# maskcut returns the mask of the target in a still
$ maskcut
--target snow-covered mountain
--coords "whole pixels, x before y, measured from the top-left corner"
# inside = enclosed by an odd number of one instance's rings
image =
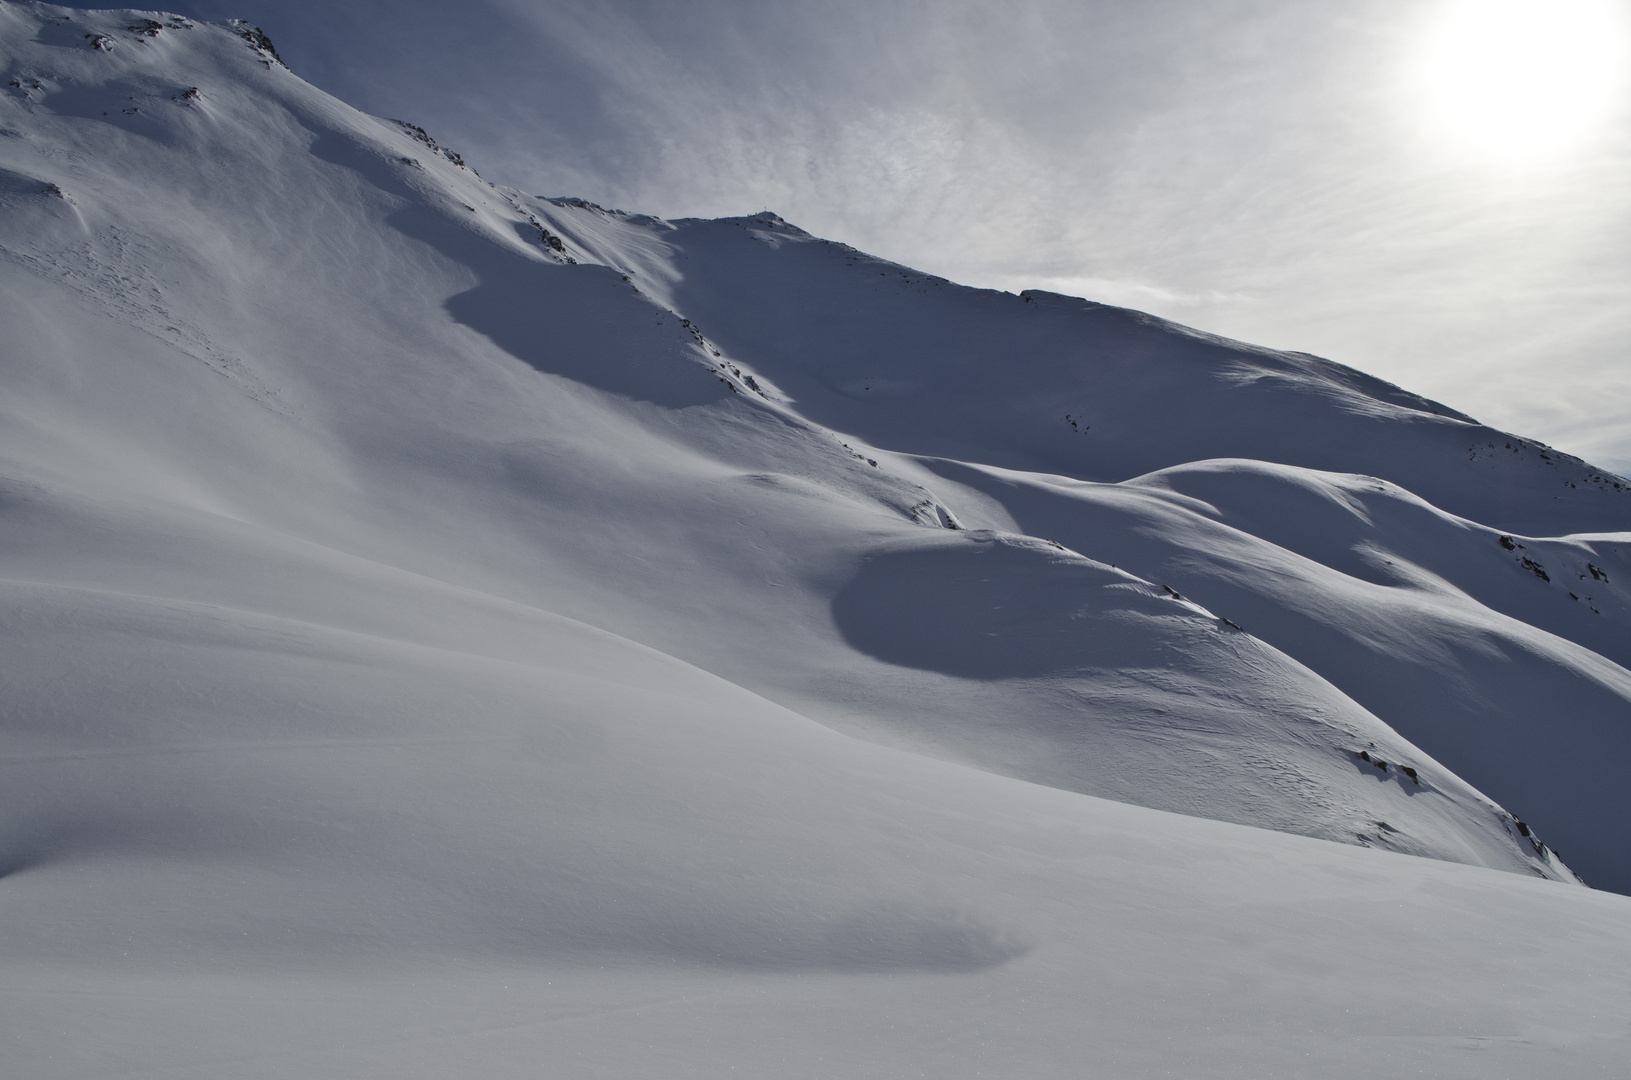
[[[0,2],[0,558],[0,903],[8,1028],[28,1075],[536,1075],[541,1054],[574,1074],[1080,1075],[1087,1054],[1109,1075],[1360,1075],[1388,1058],[1449,1076],[1624,1065],[1631,901],[1570,883],[1631,892],[1620,762],[1631,752],[1631,483],[1324,359],[1253,348],[1082,299],[966,289],[813,237],[774,216],[674,222],[496,187],[419,127],[362,115],[298,79],[253,26]]]

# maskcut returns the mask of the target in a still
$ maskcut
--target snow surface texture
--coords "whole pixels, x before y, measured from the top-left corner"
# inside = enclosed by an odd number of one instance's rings
[[[1631,494],[1625,481],[1333,363],[1219,340],[1135,313],[1060,296],[971,291],[809,236],[776,217],[672,222],[494,187],[416,126],[364,116],[298,80],[253,26],[0,2],[0,554],[0,957],[0,1044],[16,1076],[1051,1075],[1623,1075],[1631,1052],[1631,902],[1572,882],[1631,891],[1620,768],[1631,750]]]

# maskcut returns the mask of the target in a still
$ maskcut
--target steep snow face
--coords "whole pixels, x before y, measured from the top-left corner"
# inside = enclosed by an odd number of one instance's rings
[[[585,1073],[755,1071],[836,1074],[1075,1072],[1089,1047],[1130,1076],[1206,1060],[1220,1076],[1369,1072],[1374,1031],[1444,1075],[1478,1074],[1453,1038],[1499,1031],[1505,1063],[1623,1061],[1624,1015],[1592,1004],[1630,990],[1631,907],[1577,887],[1552,841],[1595,883],[1631,888],[1607,767],[1627,741],[1622,483],[1333,364],[1223,343],[1115,308],[960,289],[810,237],[774,217],[675,223],[495,187],[420,128],[364,116],[299,81],[252,26],[0,2],[0,379],[0,695],[0,946],[33,1008],[120,1019],[105,1042],[62,1052],[25,1009],[5,1011],[36,1075],[99,1071],[117,1045],[128,1068],[181,1076],[249,1048],[258,1070],[400,1075],[405,969],[456,1030],[425,1058],[494,1076],[535,1067],[538,1053],[599,1054]],[[355,1031],[387,1048],[347,1058]]]
[[[794,396],[805,415],[906,451],[1094,480],[1120,480],[1196,460],[1241,458],[1382,477],[1448,511],[1508,531],[1548,534],[1631,529],[1631,484],[1546,447],[1484,427],[1454,410],[1329,361],[1219,339],[1139,313],[1041,292],[1013,295],[966,289],[807,235],[772,216],[748,219],[678,222],[673,238],[684,275],[664,294],[729,347],[747,353]]]

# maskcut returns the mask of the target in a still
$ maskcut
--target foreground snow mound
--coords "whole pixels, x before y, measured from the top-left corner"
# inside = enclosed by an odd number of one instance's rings
[[[1624,483],[1325,361],[1254,350],[1083,301],[963,290],[812,238],[774,217],[673,223],[495,187],[419,127],[363,116],[298,80],[253,26],[0,2],[0,380],[0,694],[0,895],[9,1047],[28,1076],[98,1073],[241,1075],[531,1074],[546,1053],[588,1075],[787,1074],[1077,1075],[1087,1053],[1119,1074],[1322,1075],[1368,1072],[1389,1055],[1451,1075],[1512,1071],[1621,1062],[1631,930],[1625,899],[1576,887],[1553,842],[1597,884],[1631,888],[1607,767],[1626,742]],[[65,1048],[63,1025],[96,1027]]]

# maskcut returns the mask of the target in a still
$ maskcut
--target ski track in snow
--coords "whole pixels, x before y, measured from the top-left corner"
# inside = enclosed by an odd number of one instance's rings
[[[13,1076],[537,1075],[913,1075],[1622,1075],[1631,1054],[1631,912],[1629,890],[1618,767],[1631,749],[1631,483],[1327,360],[1247,346],[1083,299],[967,289],[814,237],[775,216],[670,221],[497,187],[423,129],[361,114],[297,79],[253,26],[0,1],[0,613],[0,1039]]]

